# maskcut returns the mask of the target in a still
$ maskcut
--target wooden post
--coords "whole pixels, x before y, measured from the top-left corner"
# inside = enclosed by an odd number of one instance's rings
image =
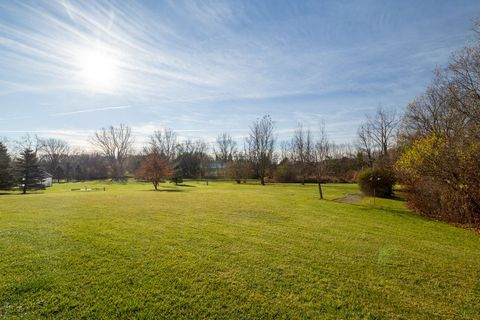
[[[321,183],[322,182],[318,181],[319,195],[320,193],[320,199],[323,199],[323,193],[321,185]]]

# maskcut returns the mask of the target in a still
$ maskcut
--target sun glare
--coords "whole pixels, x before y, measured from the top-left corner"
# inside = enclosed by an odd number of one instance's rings
[[[78,67],[79,76],[86,85],[93,90],[98,91],[111,91],[118,85],[119,67],[118,62],[114,55],[108,52],[108,50],[98,48],[91,50],[86,50],[78,54],[76,63]]]

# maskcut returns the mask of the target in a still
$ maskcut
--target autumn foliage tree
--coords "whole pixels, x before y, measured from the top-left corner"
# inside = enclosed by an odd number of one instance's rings
[[[477,172],[480,172],[480,144],[477,139],[449,138],[435,133],[418,140],[403,153],[397,163],[397,169],[409,193],[409,203],[411,207],[425,215],[433,218],[458,223],[476,226],[480,226],[480,176]]]
[[[446,67],[438,70],[434,80],[425,92],[408,105],[402,120],[401,137],[403,141],[403,152],[396,164],[397,173],[407,192],[410,207],[425,216],[450,222],[480,227],[480,67],[480,31],[477,40],[467,47],[455,53]],[[480,29],[480,25],[476,25],[476,31]]]
[[[136,174],[137,179],[147,180],[151,182],[156,190],[158,190],[158,186],[160,182],[164,179],[171,177],[173,173],[172,169],[168,163],[168,161],[157,153],[150,153],[145,159],[142,163]]]

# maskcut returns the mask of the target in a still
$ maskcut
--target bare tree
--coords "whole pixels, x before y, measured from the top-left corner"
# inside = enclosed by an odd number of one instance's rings
[[[366,122],[358,128],[357,133],[357,147],[362,156],[366,157],[366,162],[368,166],[372,166],[374,161],[374,157],[373,155],[375,146],[370,127]]]
[[[292,150],[291,143],[288,141],[281,141],[280,144],[280,161],[282,161],[286,159],[290,159],[293,158],[292,154]]]
[[[54,177],[58,182],[62,177],[64,172],[64,168],[62,166],[68,158],[70,152],[70,148],[69,144],[65,141],[60,139],[50,138],[45,139],[39,139],[41,159],[45,164],[46,168]]]
[[[402,126],[401,131],[402,138],[407,137],[413,138],[434,133],[449,136],[454,135],[465,128],[466,123],[467,125],[466,117],[462,112],[458,112],[457,108],[452,108],[456,103],[451,100],[453,98],[448,89],[440,87],[429,87],[423,95],[421,95],[408,104],[401,122]]]
[[[214,150],[216,158],[222,162],[223,163],[225,163],[229,161],[232,161],[233,157],[233,156],[237,151],[237,144],[228,133],[222,133],[217,137],[216,142],[216,147]]]
[[[477,124],[480,123],[480,41],[476,41],[478,42],[474,45],[467,47],[453,55],[452,60],[447,69],[446,77],[445,81],[448,82],[448,87],[452,95],[455,99],[457,103],[454,107],[461,112],[467,117],[466,121],[472,121]],[[477,25],[477,31],[480,31],[480,26]],[[480,40],[480,33],[479,34],[479,40]]]
[[[319,133],[314,147],[313,154],[313,161],[315,174],[318,185],[320,199],[323,199],[322,181],[322,177],[326,174],[327,168],[327,161],[330,157],[331,149],[331,144],[328,140],[328,138],[324,123],[320,123]]]
[[[301,124],[294,133],[292,141],[292,150],[294,161],[299,165],[300,169],[300,174],[302,178],[302,185],[304,185],[306,179],[311,172],[311,168],[313,153],[313,147],[312,135],[310,129],[304,130]]]
[[[111,170],[112,180],[118,180],[122,178],[124,174],[124,168],[127,157],[133,147],[134,139],[132,135],[130,127],[123,124],[121,124],[117,127],[111,126],[108,128],[103,128],[99,131],[95,132],[94,135],[90,140],[91,144],[103,153],[109,164]]]
[[[355,153],[353,151],[354,149],[352,145],[348,143],[334,144],[336,143],[332,142],[330,144],[330,155],[332,159],[353,158],[355,157]]]
[[[199,175],[200,180],[204,178],[205,178],[208,168],[208,164],[211,159],[211,158],[208,154],[209,149],[207,144],[206,142],[202,140],[198,140],[197,142],[197,146],[199,161],[200,166]]]
[[[147,153],[155,153],[165,158],[168,162],[172,162],[176,156],[177,146],[178,145],[177,140],[177,134],[171,129],[166,128],[162,131],[158,130],[154,132],[154,134],[150,136],[149,145],[147,148]]]
[[[67,181],[72,178],[78,181],[86,180],[90,180],[105,179],[109,177],[108,166],[106,162],[105,157],[97,153],[88,153],[82,152],[78,150],[75,151],[71,152],[65,165],[65,177]]]
[[[41,146],[40,138],[36,135],[33,136],[29,134],[27,134],[18,140],[14,142],[14,149],[17,154],[19,154],[23,152],[27,149],[31,150],[36,156],[38,154],[36,153],[40,150]]]
[[[205,175],[206,167],[206,163],[208,159],[207,151],[208,147],[204,141],[200,140],[194,141],[190,140],[186,140],[177,146],[177,152],[178,155],[176,160],[178,165],[183,173],[185,177],[196,178],[202,179]]]
[[[265,185],[265,178],[270,167],[271,166],[274,149],[274,124],[269,115],[267,115],[262,118],[255,121],[250,127],[250,131],[249,136],[246,140],[249,156],[260,179],[262,185]]]
[[[222,133],[217,137],[216,142],[217,147],[213,149],[217,160],[221,162],[223,166],[224,178],[226,175],[226,164],[233,161],[234,155],[238,152],[237,148],[237,144],[228,133]]]
[[[250,163],[247,156],[246,156],[245,152],[238,152],[233,155],[233,159],[231,162],[227,163],[227,167],[226,167],[229,177],[233,179],[239,184],[243,181],[245,184],[248,177],[249,179],[251,168]]]
[[[391,145],[395,136],[394,135],[396,129],[398,124],[397,114],[393,111],[388,111],[381,107],[377,109],[375,116],[368,119],[367,124],[369,128],[371,137],[380,150],[382,157],[387,158],[388,156],[388,149]]]

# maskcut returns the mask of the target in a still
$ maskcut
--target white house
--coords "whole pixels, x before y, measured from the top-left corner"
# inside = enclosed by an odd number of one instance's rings
[[[45,171],[43,171],[43,175],[44,177],[41,182],[42,184],[45,188],[50,187],[52,186],[53,180],[53,176],[49,173]]]

